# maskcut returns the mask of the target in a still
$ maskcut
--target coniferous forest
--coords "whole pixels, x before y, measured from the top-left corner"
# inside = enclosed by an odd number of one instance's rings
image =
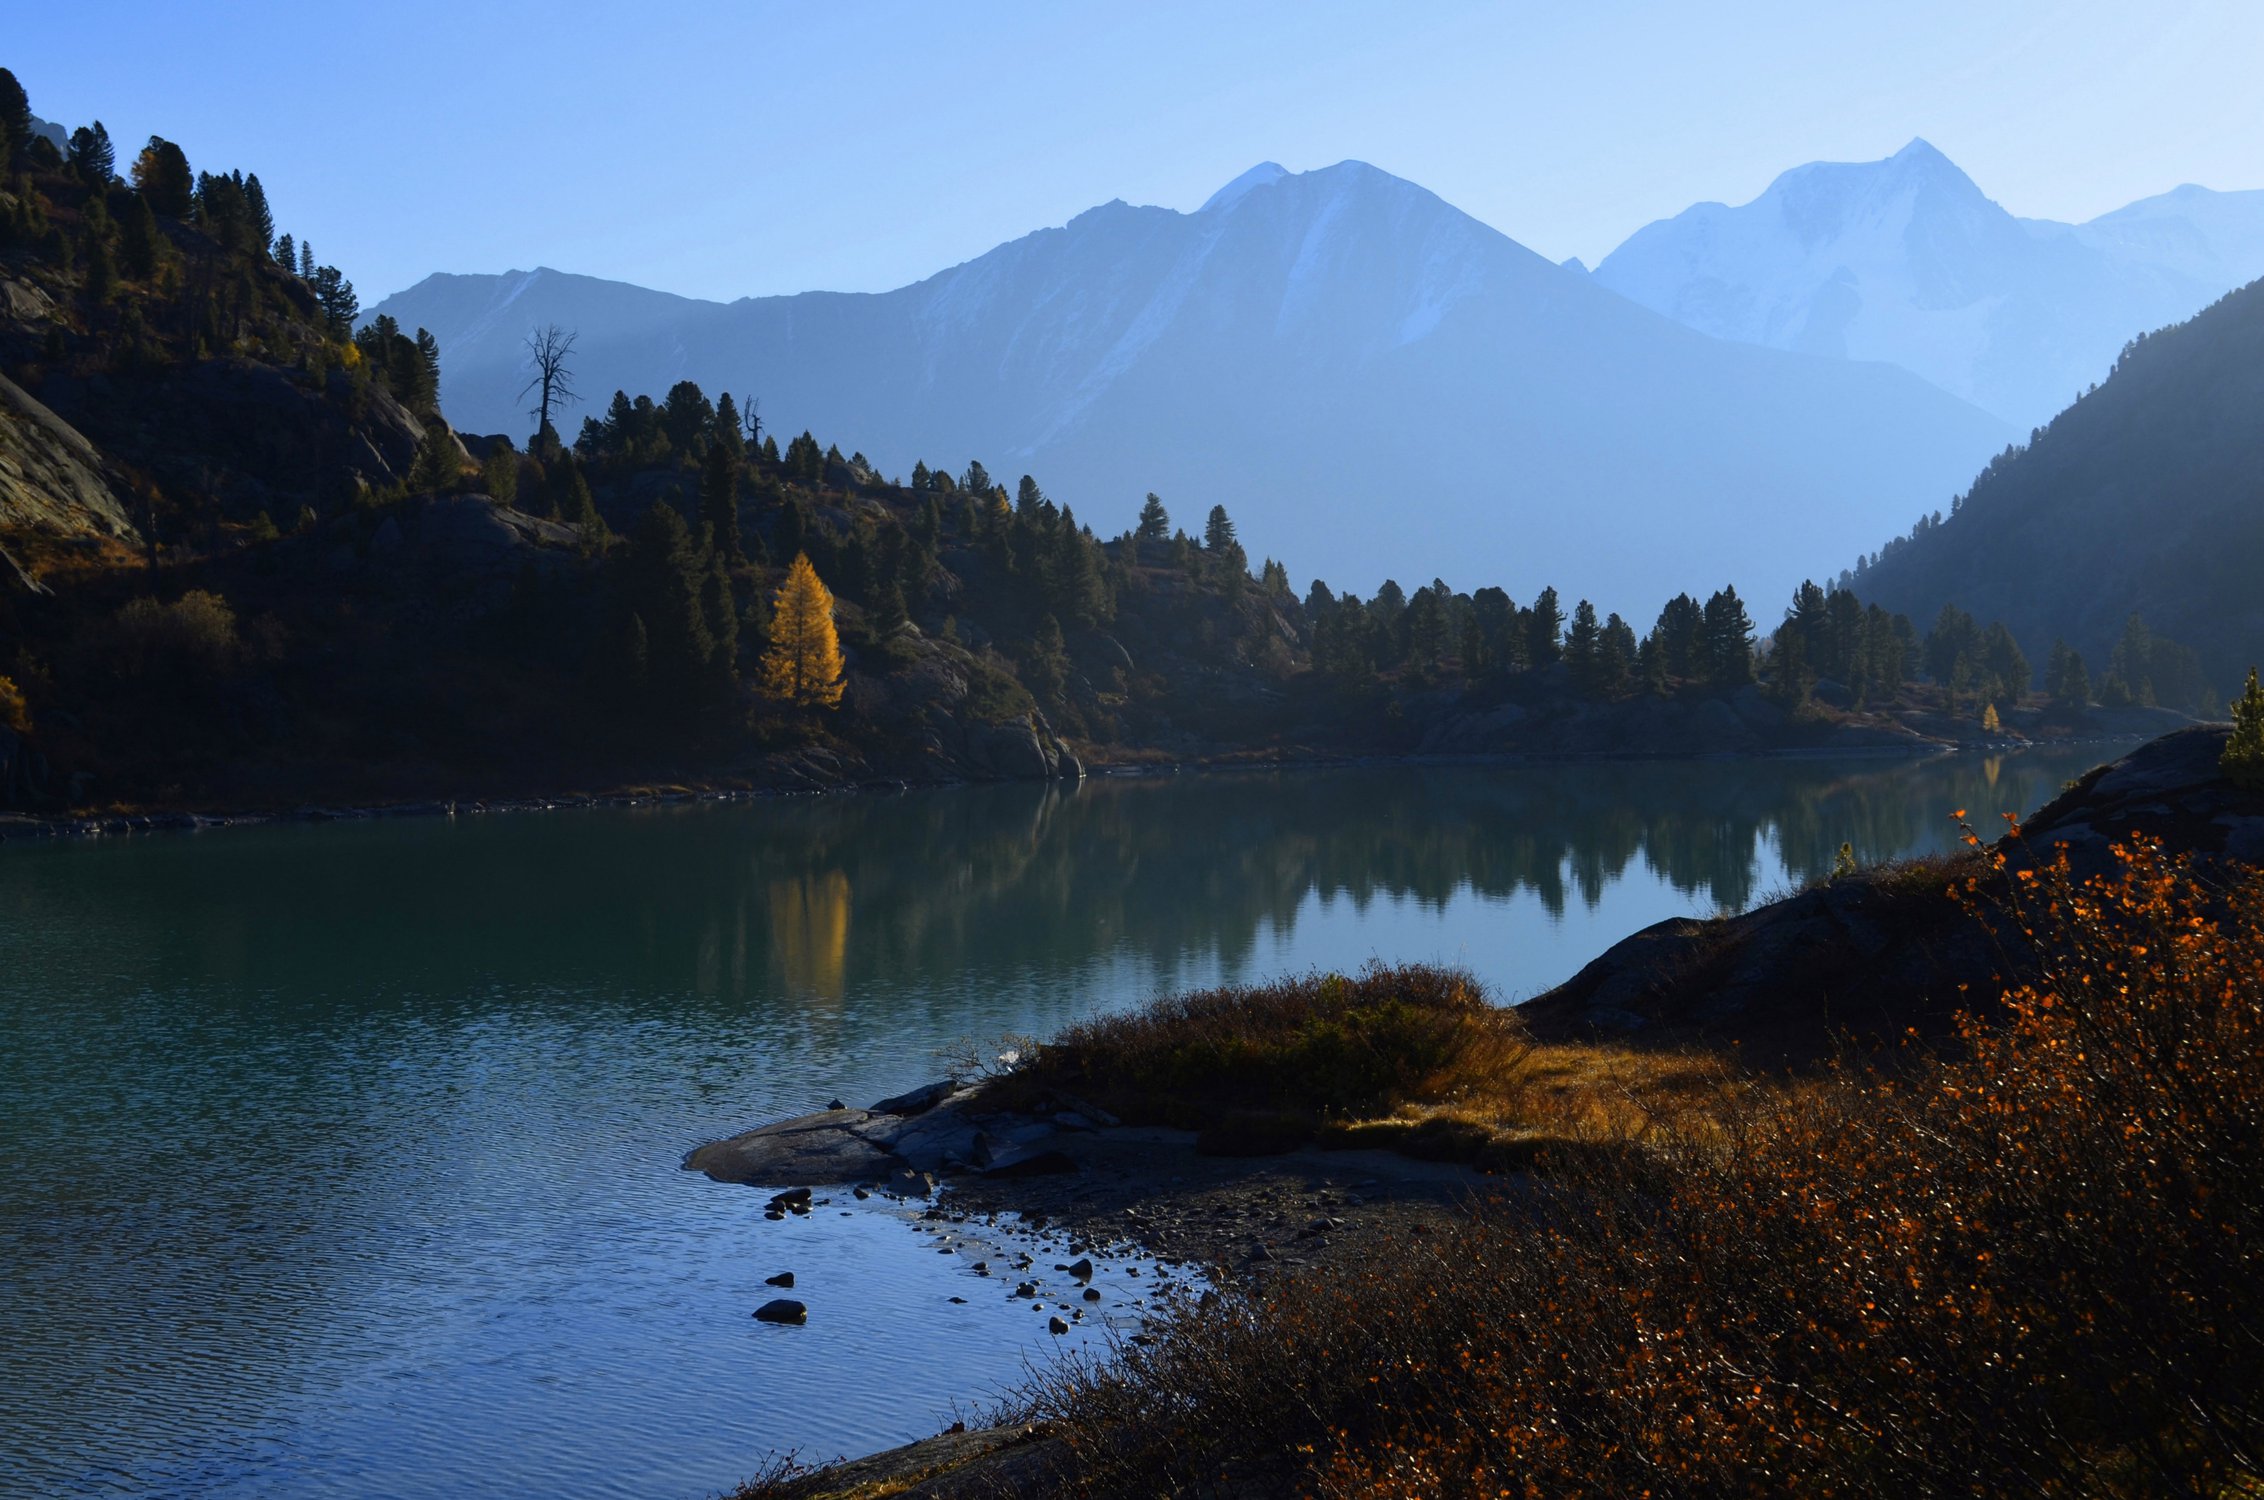
[[[0,794],[28,810],[549,794],[642,785],[754,785],[1060,774],[1069,762],[1427,753],[1671,753],[1886,741],[1913,733],[2067,732],[2096,704],[2206,709],[2212,693],[2192,655],[2133,619],[2106,663],[2057,647],[2043,680],[2006,627],[1946,606],[1924,629],[1859,598],[1857,581],[1802,588],[1781,617],[1725,584],[1633,620],[1544,588],[1522,603],[1498,586],[1298,584],[1238,534],[1227,500],[1116,497],[1078,512],[1030,475],[993,475],[974,457],[883,476],[850,444],[765,428],[758,393],[672,389],[583,402],[574,390],[573,329],[531,329],[528,435],[455,433],[437,406],[445,352],[428,331],[360,317],[353,282],[292,233],[256,172],[203,170],[169,139],[121,149],[95,120],[53,143],[13,82],[0,241],[10,315],[0,329],[12,451],[68,481],[8,486],[0,642],[10,736]]]

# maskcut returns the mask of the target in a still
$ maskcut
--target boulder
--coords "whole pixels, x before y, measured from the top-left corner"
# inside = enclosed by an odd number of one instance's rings
[[[857,1180],[884,1175],[894,1162],[889,1152],[859,1137],[850,1127],[873,1118],[862,1111],[833,1111],[765,1126],[728,1139],[704,1144],[688,1154],[683,1165],[719,1181],[780,1186],[820,1184]]]
[[[754,1312],[755,1319],[768,1323],[786,1325],[799,1326],[807,1323],[807,1308],[805,1304],[794,1299],[778,1298],[765,1303]]]

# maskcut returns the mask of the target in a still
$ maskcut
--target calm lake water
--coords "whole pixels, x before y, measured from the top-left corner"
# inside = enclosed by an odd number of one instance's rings
[[[1059,1347],[969,1264],[884,1210],[765,1223],[760,1195],[678,1170],[691,1145],[841,1096],[859,1104],[936,1075],[939,1048],[1062,1024],[1170,989],[1383,958],[1460,961],[1515,999],[1564,978],[1617,937],[1666,916],[1741,906],[1826,869],[1844,839],[1869,859],[1947,846],[1950,811],[2031,810],[2104,752],[2082,750],[1916,763],[1794,761],[1318,771],[990,788],[757,803],[246,829],[103,844],[0,847],[0,1492],[31,1495],[712,1495],[779,1450],[826,1458],[927,1435]],[[810,1326],[776,1329],[750,1319],[773,1270],[795,1269]]]

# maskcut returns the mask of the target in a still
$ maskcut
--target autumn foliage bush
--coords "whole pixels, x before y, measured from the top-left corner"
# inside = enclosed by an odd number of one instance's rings
[[[2249,1496],[2264,1493],[2264,1066],[2264,874],[2224,882],[2134,839],[2111,876],[2078,881],[2063,863],[2025,872],[1988,850],[1966,898],[2001,904],[2000,929],[2034,946],[2038,962],[1990,1021],[1967,1019],[1952,1052],[1822,1089],[1748,1092],[1712,1132],[1672,1136],[1649,1153],[1607,1158],[1484,1208],[1455,1232],[1408,1242],[1343,1275],[1292,1279],[1184,1308],[1156,1337],[1110,1363],[1067,1367],[1030,1392],[1028,1416],[1053,1420],[1080,1452],[1095,1495],[1307,1493],[1339,1497],[1909,1495]],[[1151,1042],[1126,1054],[1163,1069],[1192,1066],[1182,1051]],[[1240,1050],[1221,1037],[1219,1077],[1243,1068]]]

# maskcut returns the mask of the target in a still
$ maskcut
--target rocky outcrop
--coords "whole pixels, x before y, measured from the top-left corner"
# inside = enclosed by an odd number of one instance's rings
[[[948,1079],[863,1109],[832,1109],[775,1123],[699,1147],[687,1156],[683,1165],[719,1181],[766,1186],[809,1186],[847,1182],[888,1182],[964,1173],[1013,1178],[1075,1169],[1054,1144],[1065,1132],[1091,1132],[1117,1123],[1103,1112],[1069,1099],[1043,1101],[1040,1107],[1005,1110],[986,1103],[980,1088],[961,1088]]]
[[[1951,880],[1979,869],[1977,860],[1902,863],[1844,876],[1730,919],[1664,921],[1624,939],[1557,988],[1526,1003],[1520,1012],[1540,1040],[1573,1041],[1602,1037],[1655,1045],[1736,1044],[1750,1061],[1800,1061],[1826,1054],[1846,1038],[1860,1045],[1893,1042],[1911,1030],[1941,1036],[1957,1012],[1984,1002],[2004,977],[2024,967],[2017,944],[1948,894]],[[2107,868],[2110,842],[2139,832],[2201,857],[2264,865],[2264,796],[2239,790],[2217,768],[2228,731],[2201,725],[2154,740],[2079,780],[2029,821],[2020,838],[1999,843],[2015,868],[2067,850],[2078,877]]]
[[[1082,764],[1052,730],[1042,714],[1034,710],[1023,716],[994,723],[971,722],[964,727],[963,763],[969,775],[979,779],[1012,780],[1077,780],[1085,774]]]
[[[105,537],[132,540],[137,534],[126,506],[106,478],[103,457],[83,435],[5,376],[0,376],[0,530],[27,530],[58,538]]]

